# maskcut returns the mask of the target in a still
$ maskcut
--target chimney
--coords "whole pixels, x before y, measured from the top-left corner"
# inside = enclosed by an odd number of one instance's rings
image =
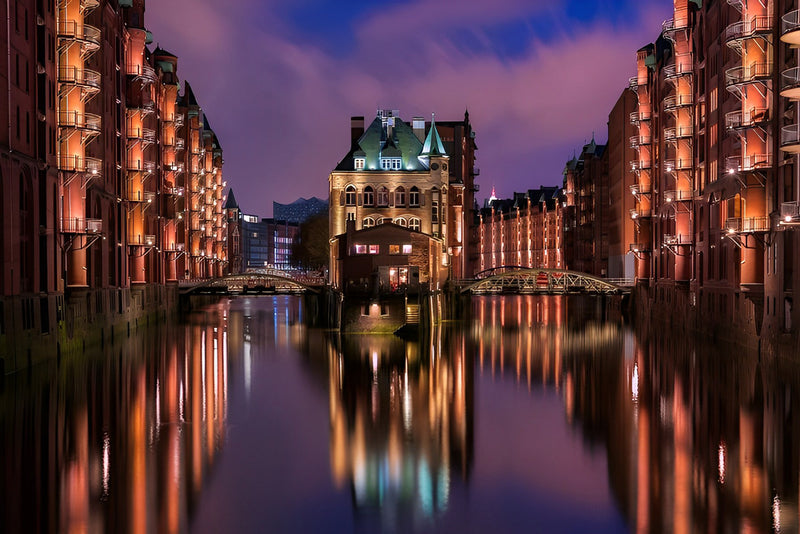
[[[412,125],[414,133],[420,141],[420,142],[424,143],[425,139],[425,119],[421,117],[414,117],[412,120]]]
[[[364,133],[364,116],[351,116],[351,146],[354,147],[356,146],[359,139]]]

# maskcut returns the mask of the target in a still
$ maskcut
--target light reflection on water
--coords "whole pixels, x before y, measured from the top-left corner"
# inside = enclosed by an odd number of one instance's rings
[[[295,297],[234,299],[192,315],[185,325],[165,325],[80,359],[37,368],[5,379],[0,390],[0,443],[2,503],[0,523],[7,532],[265,532],[520,532],[792,532],[798,529],[800,367],[790,358],[763,361],[747,351],[694,343],[658,329],[645,338],[607,319],[598,300],[557,297],[476,297],[466,325],[447,325],[427,339],[412,342],[389,336],[340,336],[305,328],[301,300]]]

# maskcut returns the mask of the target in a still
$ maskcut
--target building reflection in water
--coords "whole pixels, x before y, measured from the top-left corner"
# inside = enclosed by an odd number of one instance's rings
[[[407,532],[410,526],[428,524],[447,511],[453,484],[465,485],[468,481],[473,457],[473,364],[465,349],[463,337],[444,335],[438,329],[425,343],[407,342],[393,336],[344,336],[328,339],[326,344],[330,411],[330,462],[334,483],[341,489],[350,489],[358,517],[379,516],[381,523]]]
[[[198,314],[184,327],[170,327],[125,339],[123,343],[80,359],[40,368],[5,378],[0,396],[0,455],[3,465],[1,525],[6,532],[185,532],[197,499],[223,443],[226,427],[228,382],[227,313],[223,306],[209,314]]]

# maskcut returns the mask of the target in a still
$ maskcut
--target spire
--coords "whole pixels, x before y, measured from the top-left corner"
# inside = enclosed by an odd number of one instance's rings
[[[429,130],[420,156],[447,156],[442,142],[435,124],[435,114],[432,113],[432,117],[431,126]]]
[[[497,200],[495,188],[495,186],[493,183],[491,194],[489,200],[491,202]]]
[[[231,187],[228,192],[228,197],[224,209],[240,209],[234,195],[233,189]]]

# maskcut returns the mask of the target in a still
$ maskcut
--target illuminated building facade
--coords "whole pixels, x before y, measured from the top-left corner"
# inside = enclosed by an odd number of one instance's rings
[[[459,123],[443,123],[441,129],[451,137],[442,138],[438,123],[417,117],[409,124],[402,120],[397,111],[379,110],[377,117],[365,128],[364,117],[352,117],[351,122],[351,146],[348,153],[331,173],[329,179],[329,217],[331,238],[343,234],[348,220],[355,221],[356,231],[389,222],[427,235],[439,242],[443,252],[443,264],[453,278],[469,276],[470,241],[475,187],[474,138],[468,115]],[[331,265],[335,262],[335,248],[332,244]]]
[[[637,204],[630,213],[636,225],[636,237],[630,248],[636,259],[636,274],[656,309],[670,307],[689,319],[700,315],[721,328],[734,324],[737,331],[774,336],[797,332],[798,312],[793,293],[800,282],[798,226],[800,222],[797,154],[800,148],[796,116],[800,82],[796,48],[800,43],[800,24],[795,4],[782,1],[751,1],[703,2],[674,0],[674,17],[664,22],[659,39],[637,51],[637,73],[628,84],[639,102],[630,119],[638,128],[637,155],[630,163],[638,178],[632,191]]]
[[[243,271],[268,268],[282,270],[290,270],[293,266],[291,254],[293,245],[299,234],[299,226],[295,223],[290,223],[269,218],[261,218],[251,215],[243,214],[241,221],[241,242]]]
[[[0,196],[0,356],[7,370],[26,364],[19,347],[53,347],[66,318],[89,322],[94,313],[112,323],[146,303],[164,299],[137,298],[133,293],[181,279],[220,276],[227,263],[221,146],[203,118],[189,85],[180,96],[176,57],[163,50],[147,48],[152,39],[144,24],[145,0],[26,0],[7,3],[10,34],[0,29],[5,46],[2,90],[7,104],[0,113],[8,127],[0,131],[0,173],[4,182]]]
[[[537,190],[530,190],[525,193],[515,193],[513,199],[502,200],[496,199],[489,200],[479,214],[479,261],[476,272],[504,266],[518,266],[530,268],[564,269],[564,212],[561,200],[561,189],[556,187],[543,187]]]

